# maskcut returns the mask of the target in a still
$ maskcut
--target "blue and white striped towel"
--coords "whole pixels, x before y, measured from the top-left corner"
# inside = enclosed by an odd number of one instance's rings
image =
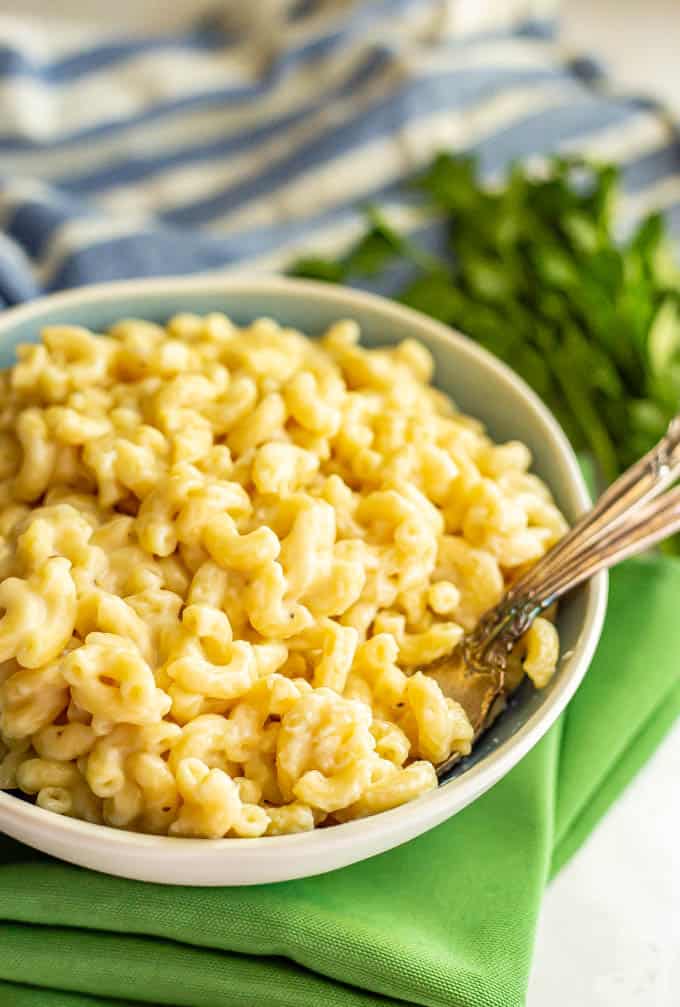
[[[667,209],[672,225],[680,230],[680,143],[670,124],[649,101],[606,95],[588,62],[568,62],[555,44],[551,1],[505,0],[484,4],[462,0],[254,0],[249,6],[238,1],[185,31],[118,37],[103,29],[0,17],[0,303],[10,304],[60,287],[120,277],[222,270],[238,265],[258,270],[279,268],[305,247],[333,251],[357,233],[357,202],[380,199],[396,223],[411,228],[426,226],[400,183],[441,148],[476,151],[486,174],[498,174],[510,159],[534,157],[559,149],[574,149],[623,162],[628,217],[653,207]]]

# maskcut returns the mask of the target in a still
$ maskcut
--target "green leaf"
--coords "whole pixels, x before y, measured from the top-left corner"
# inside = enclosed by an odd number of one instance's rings
[[[365,215],[370,228],[349,252],[342,263],[347,276],[373,276],[380,272],[397,256],[409,257],[410,243],[390,226],[385,218],[375,208],[368,208]]]
[[[556,246],[547,246],[542,248],[537,246],[534,250],[532,257],[538,277],[545,285],[569,293],[578,282],[579,274],[576,265],[566,250],[563,250]]]
[[[566,214],[562,221],[562,228],[570,241],[571,247],[576,254],[588,256],[594,254],[599,246],[600,238],[597,221],[580,210],[575,210]]]
[[[437,156],[426,171],[416,181],[416,186],[424,192],[432,202],[443,209],[456,211],[474,206],[484,195],[479,186],[476,176],[476,160],[471,157],[456,157],[446,152]]]
[[[503,264],[500,260],[481,255],[467,256],[461,268],[463,275],[472,294],[486,301],[503,301],[512,295],[512,280]]]
[[[321,280],[333,283],[342,282],[346,277],[346,271],[342,262],[330,260],[317,256],[306,256],[293,262],[288,271],[289,275],[302,278]]]
[[[628,407],[628,417],[631,428],[635,431],[654,440],[659,439],[663,434],[669,419],[667,413],[656,402],[646,399],[630,400]]]
[[[680,311],[677,304],[673,298],[667,296],[662,302],[655,315],[648,336],[648,353],[650,366],[654,375],[662,376],[673,360],[680,352]]]
[[[402,293],[399,298],[401,302],[441,321],[453,324],[460,315],[464,305],[464,296],[452,285],[448,276],[444,273],[432,273],[423,275],[411,283]]]

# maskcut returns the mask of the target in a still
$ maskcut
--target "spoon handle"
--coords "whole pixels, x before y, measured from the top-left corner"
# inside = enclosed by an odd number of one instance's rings
[[[680,530],[680,487],[663,493],[680,475],[680,415],[672,420],[665,435],[652,450],[630,468],[604,492],[595,504],[543,558],[513,585],[498,606],[488,612],[463,642],[466,661],[473,668],[503,668],[507,654],[536,618],[562,596],[595,574],[647,549]]]
[[[542,581],[548,570],[560,567],[574,554],[592,546],[603,536],[608,536],[619,521],[626,520],[631,513],[658,496],[680,477],[680,413],[670,423],[665,434],[655,446],[637,462],[623,473],[599,498],[593,507],[583,515],[563,538],[512,587],[517,593],[529,591],[537,581]]]

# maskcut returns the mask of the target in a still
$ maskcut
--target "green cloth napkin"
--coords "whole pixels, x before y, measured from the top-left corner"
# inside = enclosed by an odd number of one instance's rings
[[[680,713],[680,562],[658,557],[632,561],[613,573],[605,632],[594,663],[563,719],[507,777],[461,814],[399,849],[325,876],[277,885],[235,889],[179,889],[111,878],[54,861],[0,837],[0,1003],[5,1007],[95,1007],[152,1004],[198,1007],[266,1007],[308,1005],[372,1007],[409,1003],[436,1007],[519,1007],[524,1001],[538,911],[546,882],[571,856]]]

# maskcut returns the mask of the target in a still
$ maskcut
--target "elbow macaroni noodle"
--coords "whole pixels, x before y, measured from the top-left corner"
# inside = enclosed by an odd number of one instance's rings
[[[121,321],[102,337],[68,324],[46,328],[39,344],[19,346],[16,365],[0,375],[0,787],[21,790],[50,811],[122,828],[175,836],[252,837],[302,831],[394,808],[436,786],[434,763],[470,749],[474,734],[465,714],[420,668],[450,651],[525,564],[534,562],[564,531],[565,523],[544,485],[529,472],[530,454],[519,442],[498,446],[430,384],[433,363],[426,349],[411,340],[389,349],[363,350],[355,322],[338,321],[317,342],[264,318],[241,330],[222,315],[174,317],[165,327],[144,321]],[[539,688],[547,683],[557,663],[559,638],[550,621],[538,619],[523,642],[524,669]]]

